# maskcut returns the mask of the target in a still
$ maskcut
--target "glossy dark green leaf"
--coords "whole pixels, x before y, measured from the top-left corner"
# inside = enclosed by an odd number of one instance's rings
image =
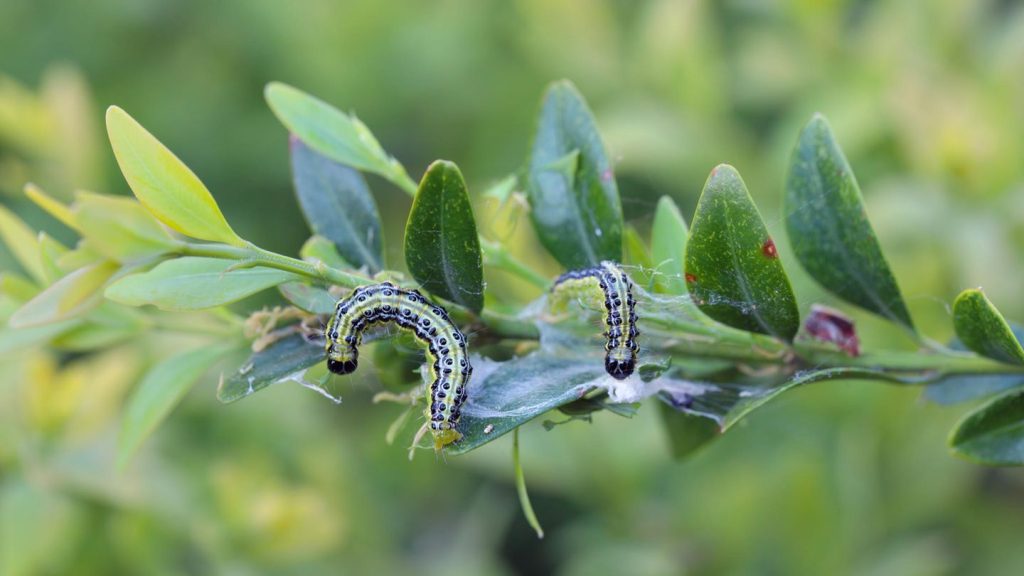
[[[815,115],[802,131],[791,157],[785,192],[786,227],[796,257],[811,276],[826,289],[850,303],[898,323],[913,331],[913,322],[867,217],[861,193],[853,172],[823,116]]]
[[[290,282],[277,287],[283,296],[291,303],[302,310],[315,314],[330,314],[334,311],[337,300],[324,289],[299,282]]]
[[[215,345],[192,350],[169,357],[153,367],[142,380],[127,403],[118,442],[117,465],[122,468],[143,442],[160,424],[206,371],[219,359],[225,356],[231,350],[230,346]]]
[[[688,293],[685,281],[685,253],[688,237],[688,232],[685,220],[675,202],[669,196],[663,196],[659,199],[655,212],[652,230],[651,252],[656,274],[656,290],[659,292],[678,295],[684,295]]]
[[[376,204],[363,176],[355,169],[335,162],[310,148],[297,138],[292,138],[290,143],[293,177],[296,194],[303,213],[313,232],[333,241],[342,256],[357,267],[366,266],[371,273],[377,273],[383,266],[382,237],[380,218]]]
[[[294,335],[279,340],[261,351],[253,353],[239,369],[222,381],[218,389],[217,396],[220,401],[226,403],[237,401],[272,384],[304,371],[318,363],[327,361],[323,345],[308,342],[302,335]]]
[[[423,287],[431,293],[479,312],[483,306],[483,280],[482,257],[475,221],[467,190],[461,173],[455,164],[445,161],[435,161],[427,170],[419,186],[405,229],[405,258],[410,273]]]
[[[954,328],[959,339],[969,349],[981,355],[1003,362],[1020,365],[1024,364],[1024,350],[1004,318],[980,289],[970,289],[962,292],[954,302],[953,311]]]
[[[1013,388],[1024,387],[1024,374],[955,374],[941,379],[928,385],[925,389],[924,394],[925,398],[938,404],[951,405],[999,393]],[[1010,324],[1011,331],[1018,341],[1024,341],[1024,328],[1015,324]],[[958,339],[954,339],[948,346],[955,350],[967,350],[966,346]]]
[[[177,311],[209,308],[231,303],[261,291],[300,278],[294,274],[276,269],[261,267],[231,269],[238,262],[230,260],[200,257],[182,257],[163,262],[151,270],[123,277],[108,287],[105,293],[107,298],[129,306],[153,305],[161,309]]]
[[[981,463],[993,465],[1024,465],[1024,389],[1011,391],[994,399],[966,416],[956,427],[950,437],[950,444],[954,452],[967,458]]]
[[[699,201],[686,250],[685,272],[690,291],[701,310],[715,320],[739,329],[768,334],[790,341],[798,330],[800,322],[795,296],[780,262],[776,248],[738,172],[732,166],[720,165],[711,172]]]
[[[531,207],[531,217],[542,244],[567,269],[578,269],[596,265],[602,260],[621,261],[623,220],[620,199],[612,167],[590,111],[581,95],[569,81],[559,81],[549,87],[543,99],[528,165],[527,192]]]

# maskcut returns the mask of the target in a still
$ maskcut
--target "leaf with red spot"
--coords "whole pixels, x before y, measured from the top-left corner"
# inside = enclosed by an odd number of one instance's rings
[[[732,166],[720,165],[712,171],[699,201],[686,251],[685,277],[691,294],[703,312],[721,323],[744,330],[772,335],[790,341],[798,330],[800,322],[795,297],[768,232],[738,172]]]

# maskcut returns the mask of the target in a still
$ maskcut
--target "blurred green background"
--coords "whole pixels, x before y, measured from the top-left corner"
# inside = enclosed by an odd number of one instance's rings
[[[21,199],[21,185],[30,179],[65,199],[76,188],[127,194],[102,131],[102,109],[120,104],[171,148],[205,181],[239,234],[270,249],[294,254],[308,233],[291,191],[285,133],[262,101],[262,87],[270,80],[286,81],[358,115],[416,178],[435,157],[455,160],[466,174],[484,230],[493,208],[479,192],[522,165],[538,100],[548,81],[568,77],[587,95],[616,164],[627,219],[645,230],[658,195],[671,194],[689,215],[712,166],[725,161],[739,168],[776,238],[784,239],[779,208],[785,163],[799,128],[815,110],[827,114],[861,182],[871,217],[919,325],[937,340],[951,336],[947,304],[961,288],[981,285],[1008,317],[1023,320],[1024,249],[1024,5],[1007,0],[567,1],[558,0],[336,1],[4,0],[0,5],[0,184],[2,202],[63,240],[72,236]],[[3,359],[0,388],[0,573],[18,574],[589,574],[1024,574],[1024,472],[1011,469],[982,469],[948,455],[945,434],[964,408],[928,405],[916,390],[861,383],[826,383],[785,396],[688,462],[672,462],[655,406],[645,405],[633,421],[606,414],[546,431],[536,422],[523,429],[523,460],[535,507],[548,535],[539,542],[519,514],[511,476],[510,437],[446,462],[423,452],[410,464],[403,449],[382,440],[397,407],[369,403],[379,386],[368,369],[359,374],[340,408],[296,386],[279,385],[234,406],[218,405],[212,380],[200,384],[123,473],[112,466],[120,403],[144,361],[118,348],[99,356],[59,358],[41,351]],[[372,185],[391,233],[387,250],[396,263],[408,198],[376,177]],[[906,345],[898,333],[858,314],[865,347]],[[825,297],[804,277],[779,241],[803,310]],[[525,257],[556,273],[522,229]]]

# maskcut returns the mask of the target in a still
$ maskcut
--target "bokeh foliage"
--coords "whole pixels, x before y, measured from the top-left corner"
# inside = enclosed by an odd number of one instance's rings
[[[611,152],[627,219],[646,229],[661,194],[671,195],[691,215],[709,168],[726,160],[741,170],[775,238],[785,238],[778,199],[794,134],[814,109],[828,115],[856,172],[877,231],[919,329],[950,335],[945,304],[966,286],[981,284],[1009,318],[1024,318],[1018,294],[1024,275],[1016,257],[1023,247],[1024,49],[1024,10],[1000,2],[585,2],[221,2],[95,2],[54,6],[16,1],[0,5],[7,32],[0,40],[0,109],[0,169],[5,203],[36,224],[42,216],[14,195],[28,179],[67,199],[75,186],[128,193],[98,135],[103,103],[120,102],[181,155],[212,190],[241,237],[294,254],[307,233],[291,191],[286,136],[262,102],[260,87],[271,78],[285,80],[357,112],[389,150],[418,175],[434,157],[452,158],[463,168],[483,226],[493,206],[478,198],[490,178],[520,168],[540,91],[551,78],[570,77],[588,97]],[[395,410],[369,404],[375,381],[345,393],[344,411],[296,388],[276,387],[230,409],[216,404],[211,386],[199,387],[126,472],[114,476],[112,424],[130,381],[167,349],[188,350],[189,341],[170,337],[147,357],[117,349],[97,358],[28,353],[0,371],[0,562],[4,573],[39,565],[37,572],[113,573],[374,571],[619,573],[738,572],[1001,573],[1024,564],[1019,545],[1024,480],[1019,471],[984,471],[952,459],[938,441],[960,412],[918,402],[918,392],[860,383],[799,391],[686,464],[673,464],[653,412],[631,422],[600,414],[592,427],[573,422],[549,433],[534,425],[521,438],[535,505],[546,517],[547,539],[539,545],[514,511],[511,471],[500,443],[444,465],[422,457],[412,463],[380,441]],[[382,179],[371,179],[390,238],[398,238],[410,200]],[[523,246],[520,256],[553,273],[524,224],[499,231]],[[867,316],[856,316],[865,341],[896,346],[904,338]],[[817,293],[795,265],[786,267],[800,295]],[[528,299],[537,289],[508,281],[508,295]],[[397,262],[401,242],[384,247]],[[49,223],[57,240],[70,236]]]

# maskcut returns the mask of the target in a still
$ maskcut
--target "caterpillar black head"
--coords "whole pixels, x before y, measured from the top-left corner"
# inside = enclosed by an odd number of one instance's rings
[[[605,359],[605,365],[607,373],[618,380],[623,380],[630,376],[634,371],[635,367],[635,359],[631,357],[618,358],[613,356],[613,354],[608,354]]]
[[[357,369],[358,363],[357,358],[353,357],[345,360],[332,358],[329,357],[327,361],[328,369],[333,373],[341,375],[349,374],[353,372]]]

